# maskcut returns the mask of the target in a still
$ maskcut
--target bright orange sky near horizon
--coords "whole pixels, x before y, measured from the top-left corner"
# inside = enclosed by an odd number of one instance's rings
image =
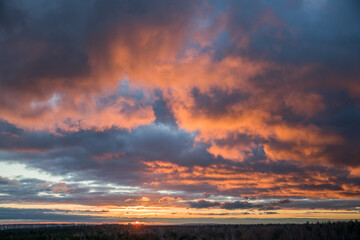
[[[190,1],[110,1],[90,0],[85,2],[67,1],[0,1],[0,224],[43,222],[128,222],[172,224],[191,223],[232,223],[301,222],[334,219],[360,219],[360,39],[360,5],[358,1],[318,0]]]

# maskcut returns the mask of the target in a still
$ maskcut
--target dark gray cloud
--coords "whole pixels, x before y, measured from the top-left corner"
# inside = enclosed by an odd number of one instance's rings
[[[264,212],[264,214],[271,215],[276,214],[280,214],[277,212]]]
[[[240,42],[245,38],[250,38],[249,44],[250,48],[239,49],[235,52],[233,48],[227,53],[244,54],[253,57],[261,58],[266,57],[278,61],[297,64],[301,63],[318,62],[329,64],[335,67],[342,68],[347,65],[354,68],[359,57],[359,43],[360,32],[355,23],[359,21],[359,17],[358,12],[360,7],[358,2],[354,0],[350,1],[319,1],[315,2],[296,0],[294,1],[254,1],[250,4],[245,1],[232,1],[231,4],[229,24],[230,28],[229,34],[230,38],[233,42]]]
[[[131,131],[114,128],[103,131],[85,130],[71,133],[61,132],[57,135],[45,132],[33,132],[25,131],[5,122],[1,122],[0,147],[3,151],[2,155],[4,159],[12,159],[19,162],[26,160],[26,164],[58,175],[63,175],[77,173],[78,180],[92,176],[93,179],[100,179],[106,181],[121,183],[138,183],[145,181],[141,172],[146,168],[145,162],[159,161],[176,163],[181,166],[192,166],[196,165],[205,166],[217,161],[207,150],[208,145],[199,143],[195,147],[195,134],[180,130],[173,126],[165,125],[161,123],[147,126],[142,126]]]
[[[203,200],[199,200],[195,202],[190,202],[189,204],[191,208],[206,208],[217,207],[221,205],[220,202],[212,201]]]
[[[106,217],[81,214],[81,211],[77,212],[73,212],[67,213],[63,210],[39,209],[30,209],[8,208],[0,208],[1,213],[0,218],[2,220],[20,220],[27,221],[25,220],[38,221],[65,222],[63,221],[70,222],[114,222],[118,220],[123,220],[119,218]],[[128,219],[123,219],[125,221]]]
[[[193,88],[191,92],[194,102],[193,111],[197,114],[205,114],[211,117],[216,117],[220,115],[228,114],[229,110],[228,109],[238,104],[244,103],[249,99],[249,94],[236,89],[232,89],[231,91],[225,91],[218,88],[213,88],[207,92],[203,93],[197,88]]]
[[[237,201],[233,202],[225,202],[222,206],[222,208],[230,210],[235,209],[248,209],[261,207],[264,205],[260,204],[253,204],[246,201]]]
[[[228,201],[224,202],[214,201],[210,201],[201,199],[195,202],[189,202],[190,207],[193,208],[209,208],[216,207],[228,210],[243,209],[257,209],[262,211],[267,210],[269,210],[280,209],[280,205],[287,204],[291,202],[290,200],[286,199],[280,200],[276,202],[258,203],[253,203],[246,201],[232,201],[234,202]]]
[[[154,114],[156,118],[155,122],[158,123],[162,123],[168,125],[177,126],[175,117],[174,116],[172,110],[168,105],[163,96],[163,93],[159,90],[155,92],[155,94],[157,98],[154,102],[153,106]]]
[[[269,201],[261,203],[244,201],[230,201],[224,202],[203,200],[199,200],[196,202],[189,202],[189,206],[192,208],[212,208],[214,207],[228,210],[245,209],[253,210],[256,209],[260,211],[266,211],[263,213],[268,214],[265,212],[270,210],[285,209],[320,209],[337,210],[341,209],[346,210],[358,210],[360,202],[356,199],[298,199],[300,200],[294,199],[291,200],[287,199],[283,199],[276,201]]]
[[[10,178],[0,176],[0,185],[13,185],[19,183],[16,179],[8,179]]]
[[[360,205],[360,201],[357,199],[303,199],[305,200],[292,201],[286,205],[286,206],[290,208],[319,209],[330,209],[334,210],[338,209],[357,210]]]

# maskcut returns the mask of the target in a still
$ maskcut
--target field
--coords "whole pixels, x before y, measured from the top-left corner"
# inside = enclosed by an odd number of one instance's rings
[[[55,240],[59,239],[70,240],[112,240],[131,239],[138,240],[147,239],[151,240],[170,239],[174,240],[187,239],[202,239],[206,240],[219,239],[227,240],[242,239],[256,240],[265,239],[274,240],[279,239],[299,239],[303,240],[324,239],[328,240],[332,239],[337,240],[343,239],[354,240],[360,239],[360,224],[357,220],[356,221],[343,222],[304,224],[282,224],[250,225],[184,225],[162,226],[138,225],[117,225],[113,224],[76,226],[50,227],[39,227],[33,228],[4,230],[0,231],[0,239],[3,240]]]

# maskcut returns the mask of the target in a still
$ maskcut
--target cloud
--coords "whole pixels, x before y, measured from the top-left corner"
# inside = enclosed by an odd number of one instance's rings
[[[65,177],[76,182],[86,179],[92,181],[153,189],[151,191],[170,190],[183,192],[178,197],[185,199],[194,194],[211,193],[211,196],[203,195],[203,197],[213,197],[217,195],[238,196],[253,198],[278,198],[307,197],[316,198],[322,197],[353,198],[360,194],[356,187],[360,184],[359,178],[350,175],[350,171],[324,166],[304,164],[292,161],[278,160],[270,160],[260,143],[245,149],[242,161],[236,161],[211,154],[208,149],[210,145],[197,141],[197,133],[181,130],[171,125],[156,123],[136,128],[131,131],[115,128],[101,131],[93,130],[85,130],[74,132],[60,132],[60,134],[36,131],[27,131],[5,122],[0,123],[0,146],[2,159],[8,159],[14,162],[24,163],[29,167],[40,169],[52,175]],[[221,146],[228,144],[246,143],[247,138],[242,136],[236,136],[216,142]],[[53,183],[39,183],[39,188],[50,189]],[[140,196],[125,196],[116,201],[130,199],[138,199]],[[165,196],[157,196],[150,202],[156,202]],[[79,186],[68,185],[70,188]],[[111,198],[105,201],[115,201]]]
[[[252,209],[271,212],[281,207],[300,208],[322,207],[319,202],[324,201],[324,208],[337,208],[353,209],[356,199],[360,194],[359,156],[360,86],[359,81],[360,31],[358,27],[360,4],[355,1],[323,1],[317,4],[309,1],[238,1],[228,0],[218,3],[211,1],[110,1],[89,0],[85,3],[37,1],[0,1],[0,162],[16,162],[64,179],[56,182],[0,176],[2,202],[68,202],[94,204],[136,204],[140,201],[147,204],[183,207],[189,203],[193,208]],[[137,192],[119,193],[115,185],[136,188]],[[80,184],[84,180],[93,182],[87,186]],[[196,200],[200,195],[205,199]]]
[[[211,201],[200,199],[196,201],[198,202],[189,202],[190,207],[193,208],[205,208],[218,207],[222,209],[230,210],[243,209],[252,209],[265,210],[269,210],[280,209],[280,205],[290,203],[290,200],[286,199],[281,200],[276,202],[268,202],[263,204],[257,203],[253,203],[246,201],[224,201],[226,202]]]
[[[271,215],[276,214],[280,214],[277,212],[264,212],[264,214]]]
[[[334,123],[327,122],[335,105],[343,108],[354,103],[353,115],[358,115],[358,105],[354,99],[354,91],[359,72],[353,63],[357,60],[359,31],[353,24],[359,18],[355,11],[359,6],[354,1],[346,3],[325,3],[314,8],[309,8],[298,0],[293,3],[256,1],[250,4],[227,0],[220,6],[200,1],[137,3],[111,1],[106,3],[93,0],[82,6],[76,3],[53,3],[37,2],[45,8],[43,15],[37,10],[35,5],[20,4],[16,1],[3,4],[4,18],[2,29],[4,50],[1,83],[3,89],[0,110],[4,119],[25,128],[75,131],[94,128],[102,130],[113,126],[130,129],[153,121],[172,125],[192,131],[199,131],[200,137],[212,145],[209,150],[212,154],[235,159],[243,159],[254,140],[260,140],[264,146],[266,154],[271,158],[284,160],[291,159],[310,163],[319,160],[324,164],[333,164],[354,167],[358,166],[356,145],[359,139],[344,132],[350,128],[339,119]],[[248,135],[251,142],[247,144],[228,146],[220,146],[216,143],[228,135]],[[343,91],[345,95],[335,104],[329,103],[330,95]],[[119,85],[122,91],[110,91]],[[60,26],[59,31],[54,31],[53,25]],[[333,24],[328,23],[330,13]],[[120,83],[125,80],[131,84]],[[335,60],[341,59],[342,65]]]
[[[293,201],[285,206],[289,208],[293,208],[314,209],[333,209],[331,210],[340,209],[355,210],[358,208],[359,204],[359,200],[357,199],[342,200],[340,199],[317,199],[319,200],[313,199],[308,199],[310,200],[305,200]]]
[[[211,196],[211,194],[209,193],[203,192],[202,195],[202,197],[206,198]]]
[[[148,197],[143,197],[141,198],[137,201],[144,202],[149,202],[150,200],[150,198]]]
[[[183,41],[190,23],[186,19],[190,20],[198,4],[193,1],[172,2],[132,3],[125,1],[112,1],[106,3],[94,0],[82,5],[75,3],[49,3],[45,1],[39,1],[33,4],[22,4],[19,0],[11,3],[2,3],[3,19],[1,29],[3,54],[0,60],[1,66],[0,70],[2,74],[0,81],[2,87],[1,108],[2,118],[28,128],[53,128],[64,123],[69,118],[75,121],[86,121],[100,115],[99,120],[91,123],[90,127],[96,127],[104,121],[113,121],[104,125],[105,127],[120,121],[125,124],[129,119],[118,112],[123,107],[121,102],[109,109],[98,110],[92,97],[118,85],[118,81],[133,73],[146,71],[146,66],[153,61],[168,61],[167,57],[175,56]],[[144,108],[137,118],[144,114],[147,120],[152,117],[150,112]],[[43,12],[38,11],[38,6],[42,6]],[[136,8],[140,4],[142,10]],[[59,29],[54,31],[54,25]]]
[[[268,210],[287,209],[320,209],[337,210],[341,209],[346,210],[357,210],[358,205],[359,201],[355,199],[351,200],[329,199],[322,199],[292,200],[284,199],[277,201],[266,201],[262,203],[255,202],[241,201],[226,201],[222,202],[216,201],[209,201],[200,199],[195,202],[189,202],[189,206],[192,208],[217,208],[229,210],[242,210],[246,209],[264,211],[264,214],[277,214],[279,213]]]
[[[1,208],[2,213],[0,217],[1,220],[9,220],[36,221],[66,222],[100,222],[115,221],[115,218],[106,217],[83,214],[78,214],[82,212],[80,210],[77,215],[76,212],[65,213],[67,212],[59,210],[39,209],[34,208],[30,209],[6,208]]]
[[[69,187],[64,183],[58,183],[56,184],[51,187],[51,191],[54,193],[67,193],[76,189],[75,187]]]
[[[189,204],[191,208],[210,208],[220,206],[220,203],[219,202],[209,201],[201,199],[194,202],[190,202]]]
[[[160,199],[159,198],[159,203],[169,203],[176,202],[182,200],[182,198],[178,197],[171,197],[167,196],[165,197],[164,197]]]
[[[14,179],[10,179],[6,177],[1,177],[0,175],[0,185],[11,185],[18,184],[19,182],[18,180]]]
[[[260,204],[253,204],[246,201],[236,201],[234,202],[225,202],[222,206],[222,208],[230,210],[235,209],[249,209],[258,207],[262,207],[262,205]]]
[[[140,202],[144,203],[149,202],[151,201],[149,197],[141,197],[137,199],[129,198],[124,200],[125,203],[134,202]]]

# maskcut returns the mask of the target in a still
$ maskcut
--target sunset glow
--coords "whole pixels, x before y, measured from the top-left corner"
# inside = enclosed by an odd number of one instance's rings
[[[99,0],[79,1],[0,1],[0,223],[64,222],[144,224],[301,222],[334,219],[360,219],[360,5],[358,1],[325,0],[319,1],[296,0],[212,1],[205,0],[161,1],[103,1]]]

